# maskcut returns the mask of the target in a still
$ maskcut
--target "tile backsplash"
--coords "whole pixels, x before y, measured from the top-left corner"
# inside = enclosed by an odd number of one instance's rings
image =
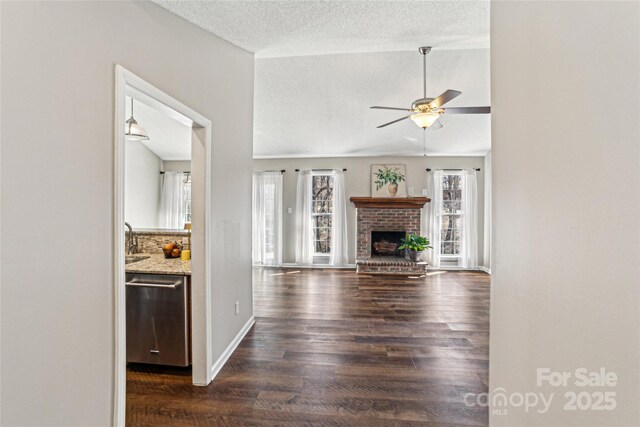
[[[163,253],[162,246],[167,243],[172,243],[176,242],[181,244],[183,237],[188,236],[188,231],[178,230],[134,230],[134,233],[137,237],[138,245],[136,253],[147,253],[151,254],[156,253]]]

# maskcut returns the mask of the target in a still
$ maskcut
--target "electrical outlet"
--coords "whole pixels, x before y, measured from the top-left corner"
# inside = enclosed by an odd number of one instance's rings
[[[427,196],[427,189],[422,189],[422,194],[423,196]]]
[[[293,212],[293,209],[290,207],[287,208],[287,213],[290,214],[294,213]]]
[[[240,311],[239,302],[240,301],[236,301],[235,304],[235,314],[238,315]]]

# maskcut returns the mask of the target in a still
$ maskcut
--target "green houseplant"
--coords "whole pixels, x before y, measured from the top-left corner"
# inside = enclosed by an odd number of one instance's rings
[[[398,186],[400,182],[405,181],[405,176],[396,168],[385,167],[382,169],[378,169],[378,171],[374,173],[376,180],[374,181],[377,190],[380,190],[383,186],[387,185],[387,191],[391,197],[396,197],[398,190]]]
[[[413,234],[409,234],[401,240],[401,244],[398,249],[403,249],[407,250],[410,260],[415,262],[420,261],[421,257],[423,253],[426,249],[432,249],[429,240],[425,237]]]

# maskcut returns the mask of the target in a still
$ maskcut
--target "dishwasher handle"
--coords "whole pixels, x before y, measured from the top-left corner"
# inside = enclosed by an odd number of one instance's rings
[[[151,283],[139,282],[125,282],[126,287],[127,286],[138,287],[161,288],[170,289],[175,289],[184,283],[183,282],[182,280],[178,280],[172,284]]]

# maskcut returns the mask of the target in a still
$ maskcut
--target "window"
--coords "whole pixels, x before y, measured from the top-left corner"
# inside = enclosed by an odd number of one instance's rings
[[[276,187],[274,183],[266,183],[263,185],[264,197],[264,228],[263,232],[264,258],[263,263],[271,265],[275,264],[276,252],[276,235],[279,218],[276,218]]]
[[[184,223],[191,223],[191,178],[189,174],[187,181],[184,184]]]
[[[330,175],[314,174],[312,177],[312,219],[314,246],[314,250],[315,256],[327,256],[331,254],[332,240],[333,190],[334,178]]]
[[[254,265],[282,265],[282,194],[283,180],[281,171],[256,171],[253,175],[253,203],[252,226],[252,259]]]
[[[463,178],[461,174],[443,174],[442,192],[442,210],[440,213],[440,231],[441,235],[440,250],[441,257],[448,258],[458,258],[460,255],[462,231],[462,208]]]
[[[158,214],[158,223],[161,228],[170,229],[183,229],[186,223],[191,223],[192,217],[192,187],[189,172],[162,171],[160,199]]]

